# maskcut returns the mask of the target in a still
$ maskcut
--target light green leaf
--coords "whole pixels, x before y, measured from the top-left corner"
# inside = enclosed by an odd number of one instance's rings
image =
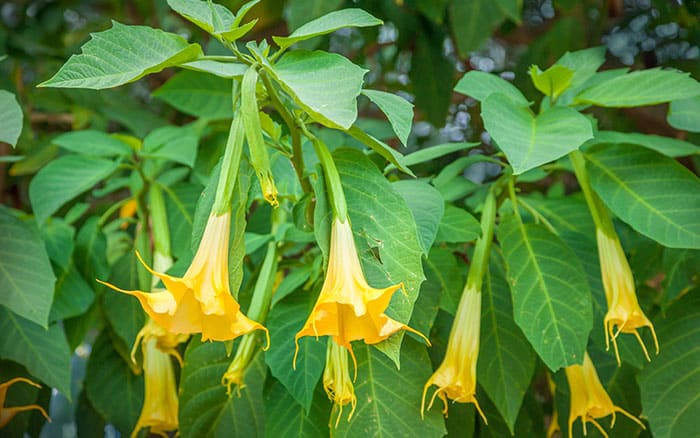
[[[499,8],[507,17],[519,25],[521,21],[520,15],[523,4],[523,0],[495,0]]]
[[[464,58],[468,57],[471,51],[478,50],[491,35],[493,29],[505,19],[505,14],[498,1],[488,0],[472,0],[468,1],[458,0],[452,0],[450,4],[449,14],[452,32],[460,55]]]
[[[539,224],[522,224],[512,216],[507,216],[499,227],[498,236],[503,248],[507,269],[507,275],[512,294],[514,319],[545,364],[553,371],[565,366],[581,363],[592,325],[592,311],[591,296],[583,268],[573,252],[561,239]]]
[[[586,117],[571,108],[559,107],[552,107],[535,116],[529,109],[516,104],[505,95],[497,93],[488,97],[482,104],[481,114],[486,129],[506,155],[516,175],[559,158],[578,148],[584,142],[593,137],[591,123]]]
[[[327,438],[329,433],[327,425],[331,406],[326,395],[322,389],[317,388],[311,410],[307,413],[303,406],[294,399],[280,382],[275,382],[266,394],[265,403],[266,412],[274,415],[266,415],[265,436],[271,438],[283,437],[288,438]]]
[[[248,68],[248,66],[244,64],[235,62],[225,62],[207,59],[202,59],[189,62],[180,65],[180,67],[200,72],[208,73],[219,77],[228,79],[242,76]]]
[[[395,94],[373,90],[363,90],[362,93],[366,96],[381,109],[387,117],[394,131],[401,142],[405,147],[410,132],[413,119],[413,105],[405,99]]]
[[[694,98],[675,100],[671,102],[667,118],[668,123],[675,128],[692,132],[700,132],[700,96]]]
[[[404,156],[390,146],[383,142],[368,134],[357,126],[353,126],[346,132],[350,135],[363,143],[388,161],[398,169],[411,176],[415,176],[412,171],[408,168],[404,162]]]
[[[449,204],[445,205],[445,211],[439,226],[435,240],[438,243],[446,242],[451,243],[463,243],[473,241],[481,235],[481,227],[478,221],[469,213],[463,209]]]
[[[284,49],[298,42],[327,34],[346,27],[369,27],[383,24],[383,22],[362,9],[350,8],[329,13],[304,24],[287,37],[272,36],[274,42]]]
[[[262,437],[264,433],[264,411],[262,393],[266,370],[260,354],[250,365],[244,379],[245,387],[241,390],[240,397],[235,394],[227,395],[225,386],[221,384],[221,378],[233,357],[226,357],[226,349],[223,343],[203,342],[197,337],[191,340],[186,350],[180,383],[180,406],[179,413],[180,431],[183,437]]]
[[[599,145],[592,148],[585,154],[593,187],[608,207],[622,220],[644,235],[667,247],[700,249],[700,179],[674,160],[647,149],[624,145]]]
[[[62,206],[73,198],[86,191],[115,171],[120,163],[116,161],[91,157],[72,155],[60,157],[52,161],[38,172],[29,185],[29,197],[38,223],[42,223]]]
[[[167,0],[168,5],[176,12],[208,33],[213,34],[224,32],[229,30],[234,26],[235,16],[230,10],[223,6],[209,1],[193,0]]]
[[[4,142],[9,144],[14,147],[21,133],[23,124],[23,114],[22,109],[16,99],[14,94],[4,90],[0,90],[0,143]]]
[[[410,166],[430,161],[458,151],[467,150],[479,145],[481,143],[474,143],[460,142],[458,143],[446,143],[427,147],[404,156],[403,159],[404,165]]]
[[[231,80],[221,78],[208,74],[189,71],[182,71],[173,76],[169,81],[153,93],[153,96],[166,102],[184,113],[199,117],[215,120],[222,119],[229,119],[233,116],[232,95],[232,84]]]
[[[606,48],[601,46],[571,52],[567,52],[554,64],[569,68],[574,72],[571,81],[570,88],[576,88],[583,84],[594,75],[597,70],[604,64]]]
[[[536,88],[545,95],[550,97],[556,99],[566,90],[570,87],[574,75],[574,71],[567,67],[555,64],[543,72],[538,67],[534,65],[530,67],[529,72],[532,81]]]
[[[75,234],[75,228],[62,219],[53,219],[45,224],[40,230],[41,238],[44,242],[48,256],[54,263],[62,268],[67,269],[71,263],[74,248]]]
[[[128,144],[112,136],[101,131],[91,130],[84,130],[82,131],[74,131],[59,135],[52,140],[52,143],[67,150],[80,154],[104,157],[111,157],[131,154],[132,151]]]
[[[138,419],[144,399],[144,380],[143,375],[135,375],[113,346],[108,331],[103,331],[93,344],[85,375],[85,387],[88,398],[98,413],[108,422],[113,424],[124,436],[131,433]]]
[[[349,129],[357,118],[357,104],[356,99],[360,92],[366,70],[357,66],[341,55],[318,51],[296,50],[285,55],[272,67],[267,67],[269,71],[287,93],[316,121],[328,127],[339,129]]]
[[[636,133],[627,133],[612,131],[597,131],[593,139],[589,140],[581,146],[581,150],[585,152],[593,146],[599,144],[631,144],[641,146],[655,151],[670,157],[679,157],[700,154],[700,147],[685,141],[669,137]]]
[[[35,227],[30,223],[24,223],[14,216],[8,209],[1,205],[0,210],[0,292],[0,304],[32,322],[46,328],[54,293],[55,277],[44,245]]]
[[[528,389],[535,370],[536,356],[519,327],[514,322],[509,286],[506,280],[502,258],[498,251],[494,250],[491,255],[489,271],[485,276],[482,292],[482,305],[480,349],[477,371],[479,382],[491,399],[513,434],[515,424],[524,396]]]
[[[355,392],[358,402],[353,418],[348,422],[346,418],[348,410],[344,409],[338,426],[333,435],[337,437],[382,436],[399,436],[442,437],[446,432],[442,415],[438,408],[425,412],[425,418],[421,418],[420,409],[423,386],[431,374],[430,362],[425,347],[412,340],[406,340],[404,345],[401,358],[404,365],[399,372],[390,360],[367,345],[361,344],[355,347],[355,353],[357,357],[358,375],[355,384]],[[337,415],[337,409],[333,411],[331,418]]]
[[[454,87],[454,91],[471,97],[481,102],[485,101],[492,93],[499,93],[508,97],[515,103],[520,106],[529,106],[529,102],[521,92],[514,85],[494,74],[487,73],[476,70],[473,70],[466,73],[458,82]]]
[[[140,156],[152,158],[159,158],[183,164],[193,168],[196,159],[199,136],[196,128],[191,125],[182,127],[174,126],[168,126],[156,129],[147,135],[143,141],[143,147],[140,152]]]
[[[393,183],[392,186],[397,193],[402,196],[411,210],[417,227],[419,241],[425,255],[427,256],[438,232],[438,227],[441,222],[445,208],[445,204],[440,192],[432,186],[425,182],[417,180],[401,180]]]
[[[698,96],[700,95],[700,84],[687,73],[674,70],[663,70],[659,68],[637,71],[597,84],[584,90],[575,97],[575,103],[587,103],[604,107],[629,107],[651,105]]]
[[[661,346],[660,354],[647,364],[637,378],[641,392],[641,398],[644,414],[648,418],[653,436],[660,438],[683,438],[697,435],[697,421],[700,416],[700,400],[698,389],[700,385],[700,313],[700,294],[690,294],[669,308],[665,318],[657,318],[654,323]]]
[[[94,300],[95,295],[92,289],[77,271],[74,266],[70,265],[66,270],[61,271],[57,280],[54,299],[50,314],[49,320],[52,322],[76,316],[81,315],[90,307]]]
[[[24,365],[31,374],[49,386],[55,388],[70,400],[71,396],[70,388],[71,374],[71,353],[62,328],[60,324],[52,324],[46,329],[32,322],[21,317],[1,306],[0,307],[0,354],[0,358],[9,359]]]
[[[129,83],[149,74],[196,59],[203,54],[200,46],[196,44],[188,44],[186,40],[178,35],[145,26],[129,26],[113,21],[113,27],[105,31],[92,34],[92,39],[83,45],[81,54],[72,56],[52,78],[40,84],[43,87],[105,89]]]
[[[306,413],[310,411],[316,387],[324,369],[326,353],[326,338],[318,340],[311,337],[304,337],[299,340],[299,351],[297,356],[296,369],[292,368],[295,349],[295,344],[294,340],[296,333],[302,329],[314,305],[314,295],[309,293],[298,293],[290,296],[275,305],[269,316],[267,326],[270,331],[271,344],[276,345],[265,353],[265,360],[272,373],[284,386],[294,399]]]

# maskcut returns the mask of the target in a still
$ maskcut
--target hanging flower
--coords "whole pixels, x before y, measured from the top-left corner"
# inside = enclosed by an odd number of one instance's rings
[[[633,333],[643,349],[646,359],[650,360],[647,349],[638,332],[638,328],[649,327],[653,337],[657,355],[659,351],[659,345],[653,325],[640,308],[636,295],[633,276],[629,264],[616,234],[607,233],[598,227],[596,233],[602,278],[608,309],[604,321],[605,325],[606,343],[607,349],[611,339],[612,341],[618,364],[621,363],[616,340],[620,333]]]
[[[178,430],[178,398],[173,365],[170,356],[175,356],[181,363],[181,357],[176,350],[177,344],[186,340],[187,336],[170,334],[150,319],[138,334],[132,355],[133,361],[135,349],[141,346],[143,357],[143,365],[145,384],[145,395],[142,410],[136,425],[131,434],[131,438],[138,436],[139,431],[144,428],[150,428],[150,433],[168,437],[167,431]]]
[[[440,366],[425,384],[421,409],[422,414],[425,409],[425,397],[430,386],[434,385],[438,386],[431,399],[427,409],[431,408],[436,396],[444,402],[443,414],[447,415],[448,410],[447,397],[455,402],[468,403],[473,403],[486,424],[487,420],[476,399],[477,363],[479,348],[481,305],[481,293],[479,289],[469,286],[463,291],[450,334],[444,360]]]
[[[4,428],[16,415],[22,412],[33,410],[38,410],[50,422],[51,420],[43,407],[35,404],[23,406],[6,406],[4,405],[7,394],[8,388],[14,384],[19,382],[23,382],[39,388],[42,386],[37,384],[26,378],[18,377],[0,384],[0,429]]]
[[[377,289],[370,286],[365,279],[358,256],[351,227],[348,221],[343,222],[336,218],[332,223],[330,249],[327,272],[319,297],[304,327],[296,334],[295,341],[296,345],[295,360],[298,349],[298,339],[304,336],[331,336],[337,344],[346,348],[355,360],[350,341],[361,340],[368,344],[379,343],[400,330],[407,330],[415,333],[427,340],[422,334],[402,323],[390,318],[384,313],[394,292],[400,288],[402,284],[393,285],[382,289]]]
[[[208,220],[198,249],[189,268],[181,278],[155,272],[146,265],[138,254],[139,259],[150,272],[161,280],[165,286],[165,291],[152,293],[124,290],[105,282],[99,282],[113,289],[136,297],[148,315],[158,324],[169,332],[189,334],[202,332],[202,340],[224,341],[233,339],[251,331],[259,329],[267,331],[262,325],[247,318],[240,310],[240,306],[231,295],[229,285],[228,260],[230,221],[230,211],[221,215],[211,214]]]
[[[633,420],[643,428],[645,428],[639,419],[619,407],[614,405],[610,397],[601,383],[595,368],[587,352],[584,356],[583,365],[574,365],[566,367],[565,371],[569,386],[571,401],[568,425],[569,431],[569,436],[572,436],[572,427],[577,418],[581,418],[584,435],[587,435],[586,423],[590,422],[607,438],[607,434],[596,420],[612,414],[612,419],[610,427],[614,427],[617,411]]]
[[[355,410],[357,401],[354,391],[353,382],[350,377],[348,359],[348,353],[345,348],[340,346],[333,341],[329,339],[326,357],[326,362],[323,377],[323,387],[329,398],[339,409],[335,425],[337,427],[341,418],[344,405],[351,404],[351,410],[347,420],[350,421]]]

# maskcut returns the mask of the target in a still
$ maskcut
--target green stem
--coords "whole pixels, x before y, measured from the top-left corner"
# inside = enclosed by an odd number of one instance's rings
[[[465,285],[465,290],[481,290],[482,281],[488,265],[489,254],[493,238],[495,223],[495,219],[497,207],[495,193],[491,189],[488,194],[482,211],[481,222],[480,221],[482,236],[477,240],[469,269],[467,281]]]
[[[613,222],[606,208],[593,189],[588,174],[585,163],[585,159],[580,151],[574,151],[569,154],[574,170],[576,176],[589,208],[592,217],[597,228],[601,229],[606,234],[611,235],[615,234]]]
[[[236,182],[242,154],[245,138],[245,133],[242,119],[239,115],[235,104],[237,101],[239,89],[237,81],[233,81],[234,85],[232,90],[234,113],[221,166],[220,174],[216,191],[212,212],[217,215],[222,215],[230,210],[233,192]]]
[[[154,252],[158,252],[164,256],[169,256],[171,253],[171,242],[166,210],[162,191],[157,184],[152,184],[150,188],[150,205],[151,225],[154,247]]]

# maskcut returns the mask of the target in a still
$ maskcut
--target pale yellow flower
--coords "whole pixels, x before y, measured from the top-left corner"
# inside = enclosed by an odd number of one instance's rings
[[[233,339],[251,331],[259,329],[267,331],[264,326],[246,317],[240,310],[240,306],[231,295],[229,283],[228,258],[230,225],[230,211],[220,215],[212,214],[209,218],[198,249],[186,273],[180,278],[153,271],[139,258],[146,268],[164,283],[166,291],[150,293],[136,290],[132,291],[124,290],[105,282],[99,281],[115,290],[135,296],[139,301],[146,312],[155,322],[169,332],[187,334],[202,333],[202,340],[224,341]]]
[[[51,420],[43,407],[35,404],[23,406],[5,406],[5,401],[9,387],[16,383],[21,382],[40,388],[42,385],[37,384],[26,378],[21,377],[17,377],[0,384],[0,429],[4,428],[16,415],[22,412],[33,410],[38,410],[50,422]]]
[[[353,381],[351,380],[349,371],[348,354],[345,348],[338,345],[333,341],[329,339],[326,357],[326,363],[323,376],[323,387],[329,398],[339,409],[335,425],[337,427],[341,418],[344,405],[351,404],[351,410],[347,420],[350,421],[355,410],[357,401],[354,391]]]
[[[643,349],[646,359],[650,360],[647,349],[637,330],[643,327],[649,327],[652,334],[657,355],[659,351],[659,345],[653,325],[640,308],[635,291],[634,279],[628,262],[617,236],[608,234],[597,228],[596,233],[602,278],[608,309],[604,319],[605,325],[606,345],[609,349],[610,339],[612,341],[618,364],[621,363],[616,339],[620,333],[633,333]]]
[[[621,408],[614,405],[610,397],[601,383],[595,368],[587,352],[584,356],[583,365],[574,365],[566,367],[565,371],[569,387],[571,401],[568,425],[569,436],[572,436],[572,427],[577,418],[581,418],[584,435],[587,435],[586,423],[590,422],[607,438],[607,434],[596,420],[611,415],[612,419],[610,427],[614,427],[617,412],[621,413],[634,421],[644,428],[640,420]]]

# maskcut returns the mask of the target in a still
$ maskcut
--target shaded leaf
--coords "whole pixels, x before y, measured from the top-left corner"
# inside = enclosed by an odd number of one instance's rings
[[[405,146],[410,133],[413,119],[413,105],[402,97],[395,94],[373,90],[363,90],[362,93],[366,96],[382,110],[391,124],[394,131],[401,142]]]
[[[82,131],[74,131],[62,134],[54,138],[52,142],[60,147],[73,152],[84,155],[91,155],[105,157],[111,157],[130,154],[132,151],[128,144],[110,135],[100,131],[92,130],[84,130]]]
[[[425,182],[417,180],[403,180],[392,183],[393,188],[398,194],[402,196],[411,210],[416,224],[419,240],[424,254],[427,255],[435,239],[438,232],[438,227],[441,222],[445,208],[443,199],[439,192],[432,186]]]
[[[478,221],[469,213],[463,209],[446,203],[444,214],[440,222],[435,241],[439,243],[445,242],[452,243],[461,243],[475,241],[481,234],[481,227]]]
[[[214,120],[231,118],[233,114],[232,103],[232,84],[231,80],[218,77],[204,73],[189,71],[182,71],[170,78],[166,83],[153,93],[153,96],[171,105],[180,111],[193,116]]]
[[[14,94],[4,90],[0,90],[0,143],[4,142],[9,144],[14,147],[21,133],[23,125],[23,114],[22,109],[16,99]]]
[[[686,99],[675,100],[671,102],[667,118],[668,123],[675,128],[678,129],[694,132],[700,132],[700,96],[697,97]]]

